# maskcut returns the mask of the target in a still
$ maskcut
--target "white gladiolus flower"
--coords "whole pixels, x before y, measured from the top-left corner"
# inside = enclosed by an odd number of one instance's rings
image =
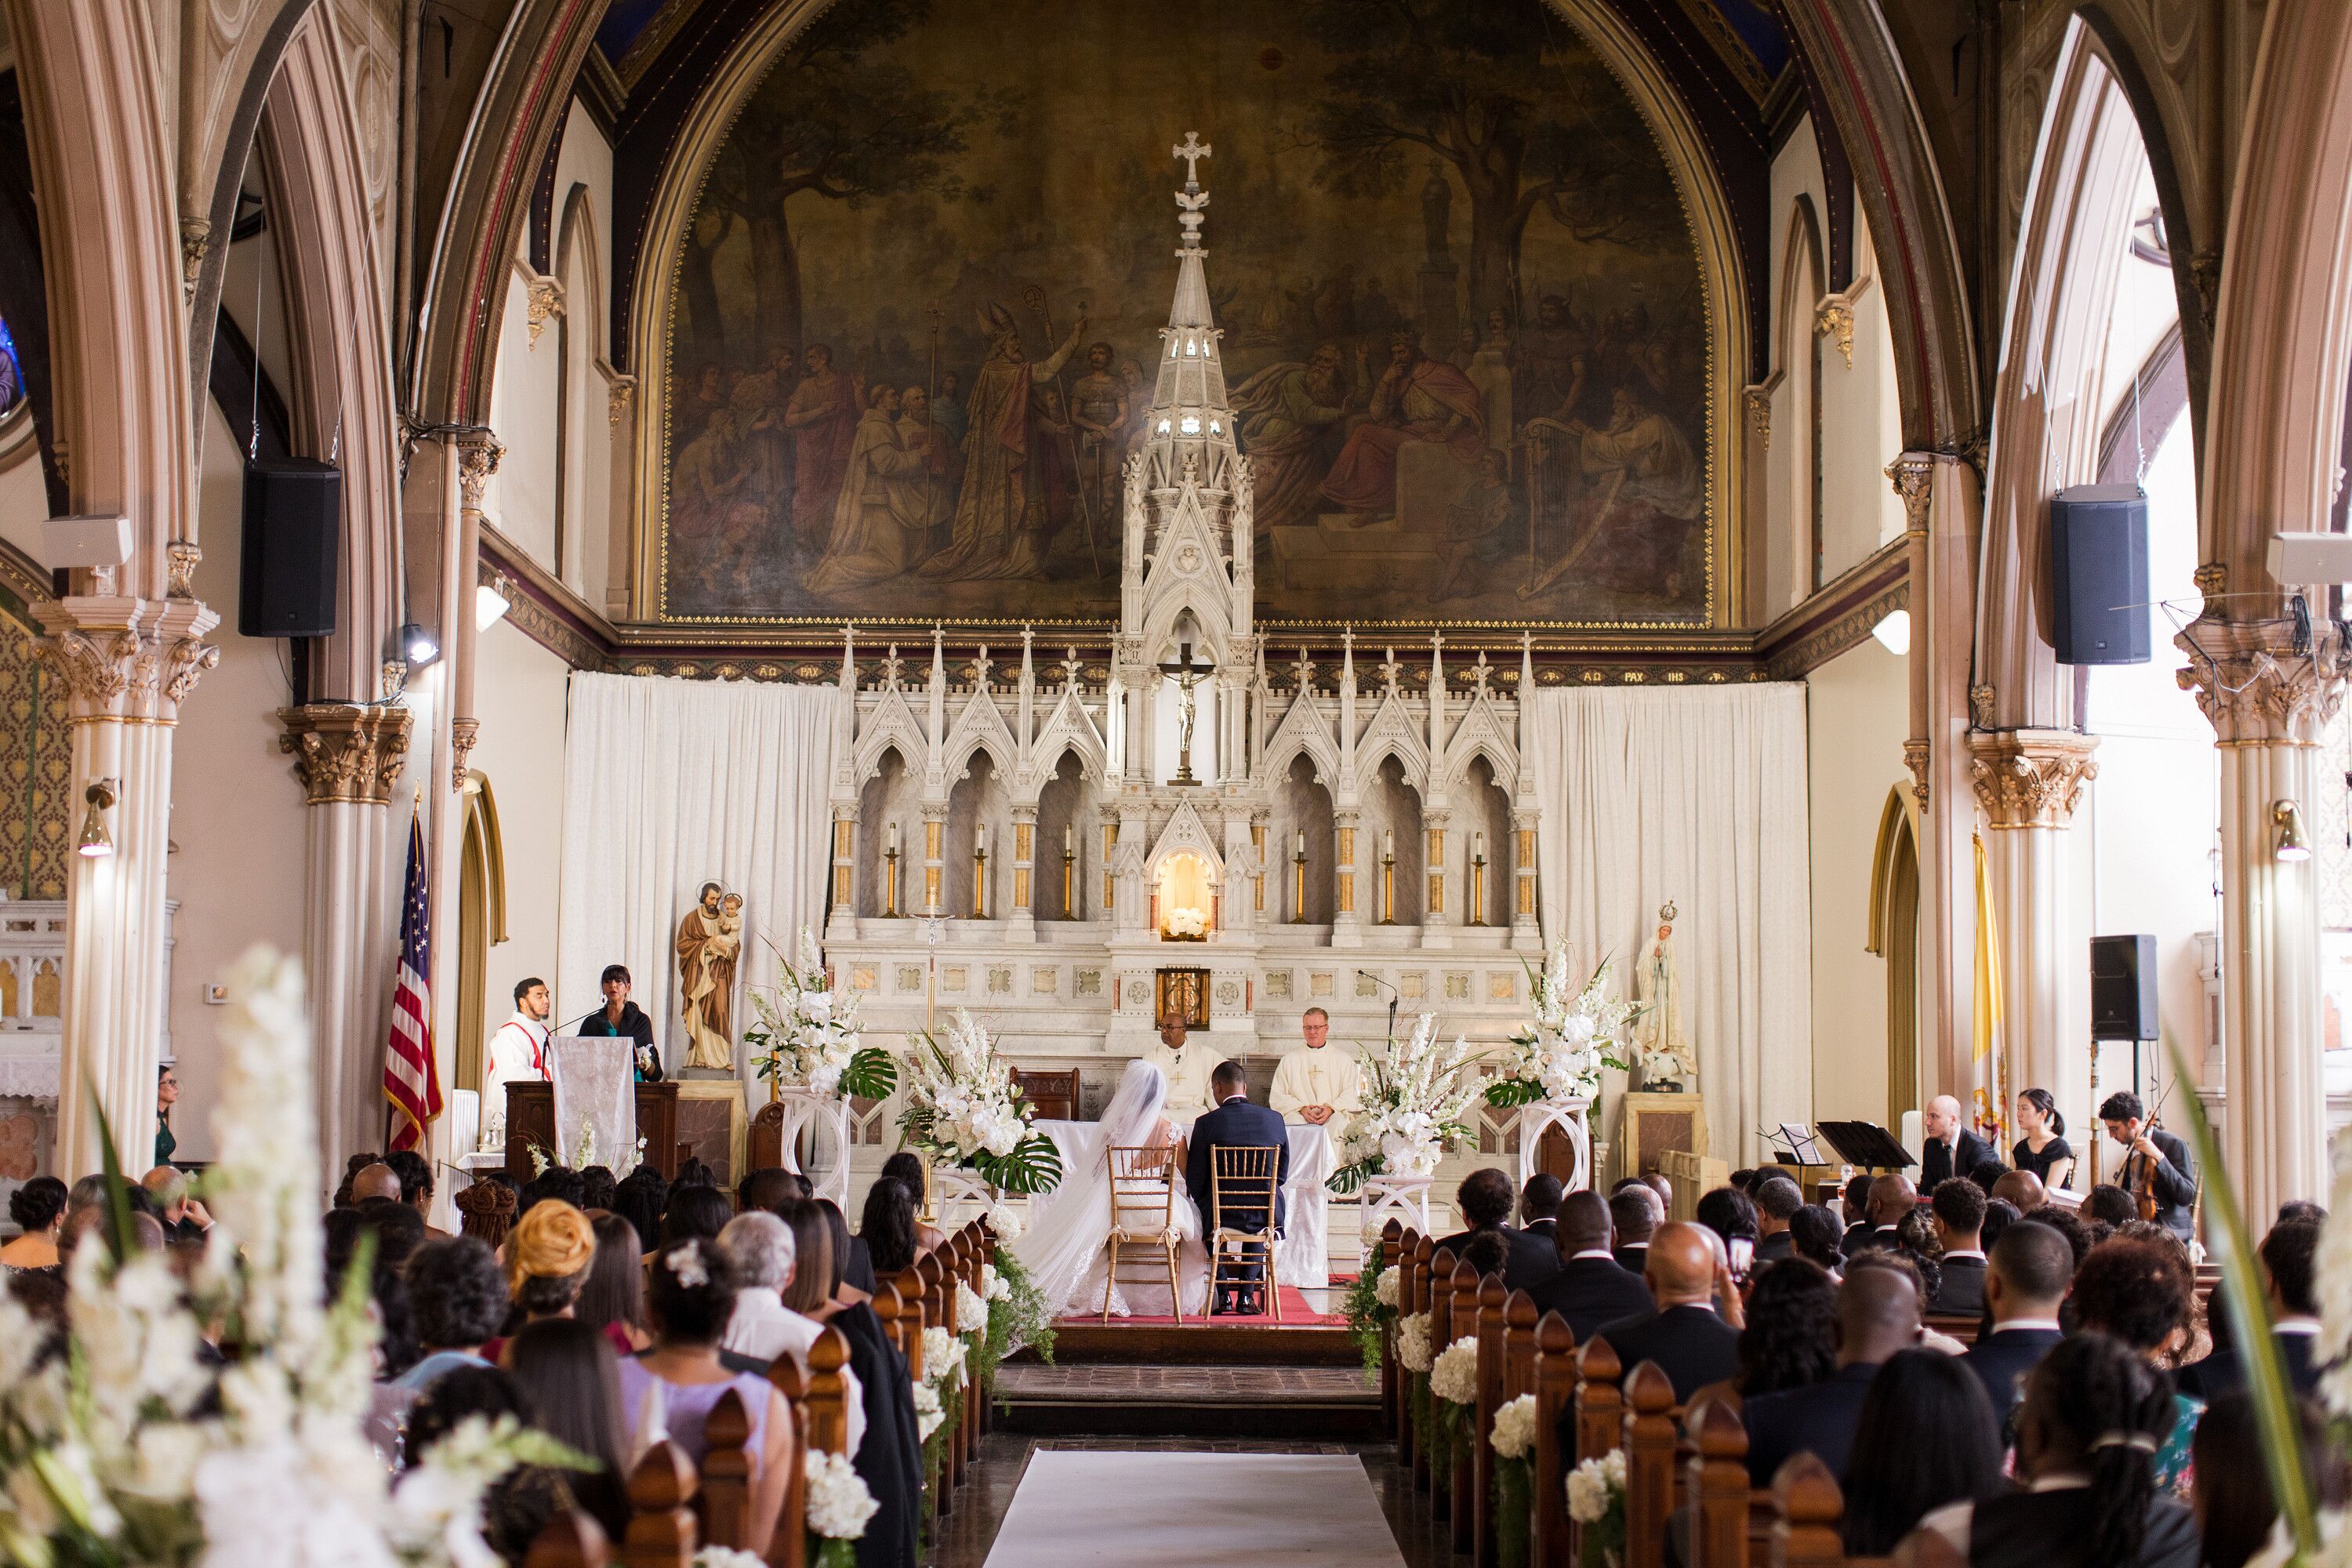
[[[1396,1353],[1400,1363],[1408,1373],[1423,1373],[1432,1370],[1431,1318],[1427,1312],[1416,1312],[1402,1318],[1397,1325]]]
[[[855,1540],[863,1536],[866,1524],[878,1510],[878,1505],[847,1458],[812,1447],[806,1454],[806,1520],[809,1530],[827,1539]]]
[[[1475,1404],[1477,1390],[1477,1342],[1475,1336],[1463,1336],[1453,1342],[1436,1356],[1428,1372],[1432,1394],[1458,1405],[1469,1405]]]
[[[1507,1402],[1497,1408],[1494,1415],[1490,1441],[1496,1454],[1507,1458],[1522,1458],[1532,1452],[1536,1436],[1536,1402],[1532,1394],[1521,1394]]]
[[[2319,1392],[2326,1407],[2338,1418],[2352,1416],[2352,1134],[2338,1133],[2331,1147],[2333,1172],[2328,1216],[2323,1226],[2315,1267],[2322,1324],[2312,1359],[2327,1366],[2320,1375]]]

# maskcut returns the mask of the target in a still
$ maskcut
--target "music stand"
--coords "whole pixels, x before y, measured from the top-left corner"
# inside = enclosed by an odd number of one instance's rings
[[[1802,1124],[1783,1122],[1776,1130],[1763,1134],[1767,1144],[1773,1146],[1776,1163],[1797,1167],[1816,1166],[1825,1167],[1828,1163],[1822,1155],[1818,1143]]]
[[[1864,1169],[1885,1169],[1902,1173],[1918,1163],[1886,1129],[1866,1121],[1823,1121],[1817,1124],[1819,1131],[1845,1163]]]

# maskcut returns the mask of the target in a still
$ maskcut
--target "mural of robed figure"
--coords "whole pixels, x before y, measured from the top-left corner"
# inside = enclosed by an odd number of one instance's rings
[[[1088,326],[1081,315],[1060,347],[1045,362],[1028,361],[1013,318],[1003,305],[991,305],[984,319],[992,338],[990,358],[979,369],[964,409],[966,420],[965,472],[949,546],[922,567],[922,575],[961,581],[1044,577],[1049,533],[1048,494],[1051,485],[1050,442],[1068,428],[1049,417],[1037,395],[1060,374]]]
[[[1454,459],[1474,467],[1486,447],[1483,403],[1477,389],[1462,371],[1449,363],[1423,356],[1416,333],[1403,330],[1391,335],[1390,364],[1373,388],[1367,421],[1356,426],[1322,487],[1323,494],[1343,510],[1374,521],[1395,513],[1400,452],[1411,442],[1443,443]]]

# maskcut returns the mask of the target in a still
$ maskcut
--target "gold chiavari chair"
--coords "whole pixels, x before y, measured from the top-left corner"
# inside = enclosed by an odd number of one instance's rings
[[[1271,1146],[1219,1146],[1212,1148],[1211,1304],[1221,1288],[1263,1290],[1276,1323],[1283,1318],[1275,1258],[1281,1228],[1276,1224],[1279,1150]],[[1248,1273],[1255,1263],[1263,1263],[1258,1278],[1253,1280]]]
[[[1115,1285],[1123,1278],[1139,1284],[1164,1271],[1177,1323],[1183,1322],[1178,1271],[1179,1233],[1173,1220],[1176,1146],[1170,1144],[1156,1146],[1111,1146],[1108,1151],[1111,1180],[1111,1224],[1105,1244],[1108,1261],[1100,1320],[1108,1322]],[[1122,1264],[1145,1270],[1121,1275]]]

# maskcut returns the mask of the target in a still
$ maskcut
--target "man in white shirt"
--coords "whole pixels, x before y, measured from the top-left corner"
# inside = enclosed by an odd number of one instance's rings
[[[1219,1058],[1206,1047],[1187,1044],[1185,1024],[1181,1017],[1169,1017],[1160,1026],[1161,1045],[1150,1048],[1144,1058],[1160,1068],[1167,1081],[1164,1112],[1180,1125],[1208,1110],[1211,1101],[1209,1079]]]
[[[1349,1120],[1360,1108],[1362,1075],[1360,1060],[1351,1053],[1334,1050],[1328,1045],[1328,1019],[1325,1009],[1311,1006],[1301,1017],[1303,1046],[1285,1054],[1279,1063],[1269,1092],[1269,1105],[1287,1121],[1324,1126],[1334,1142],[1343,1137]]]
[[[485,1072],[483,1111],[485,1118],[506,1116],[506,1085],[519,1079],[552,1081],[548,1063],[549,1018],[551,1002],[547,987],[540,977],[526,977],[514,989],[516,1013],[494,1032]]]
[[[717,1243],[736,1270],[740,1285],[733,1311],[720,1348],[766,1363],[789,1355],[806,1377],[809,1350],[824,1331],[826,1325],[782,1304],[782,1291],[791,1285],[796,1269],[796,1249],[793,1230],[773,1214],[756,1210],[737,1215],[721,1229]],[[866,1426],[861,1384],[845,1362],[842,1366],[848,1455],[856,1456]]]

